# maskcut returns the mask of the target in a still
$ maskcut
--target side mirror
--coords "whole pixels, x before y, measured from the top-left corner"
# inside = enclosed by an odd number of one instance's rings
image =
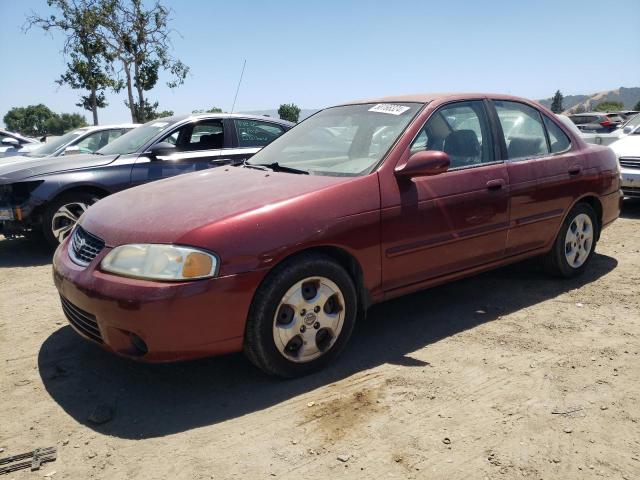
[[[4,137],[1,142],[3,146],[12,147],[19,147],[20,145],[18,140],[14,138],[10,137]]]
[[[166,142],[160,142],[153,145],[149,148],[147,152],[152,160],[156,160],[161,159],[160,157],[169,155],[177,151],[176,145]]]
[[[81,153],[80,147],[76,146],[69,146],[65,148],[64,153],[65,156],[69,155],[73,155]]]
[[[401,177],[410,177],[431,176],[440,174],[446,172],[450,166],[450,159],[447,153],[433,150],[421,151],[413,154],[404,165],[396,167],[395,171],[395,175]]]

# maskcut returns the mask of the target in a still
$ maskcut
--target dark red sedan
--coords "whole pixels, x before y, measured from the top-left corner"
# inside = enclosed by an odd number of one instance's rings
[[[602,229],[618,217],[621,194],[617,160],[609,148],[587,144],[564,127],[551,112],[528,100],[500,95],[474,94],[404,96],[352,103],[323,110],[292,129],[242,165],[198,172],[128,190],[100,201],[85,213],[72,235],[58,248],[54,260],[54,277],[66,316],[76,331],[115,353],[149,361],[173,361],[243,350],[254,363],[268,373],[283,376],[299,376],[320,368],[344,350],[356,321],[374,303],[534,256],[542,256],[549,271],[566,278],[581,273],[589,264]]]

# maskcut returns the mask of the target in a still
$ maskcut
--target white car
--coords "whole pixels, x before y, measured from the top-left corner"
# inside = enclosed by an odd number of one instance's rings
[[[563,114],[555,114],[558,118],[564,125],[587,143],[598,144],[596,139],[599,135],[595,133],[588,133],[584,132],[578,128],[574,122],[567,116]]]
[[[126,124],[95,126],[89,126],[76,129],[52,140],[27,153],[20,155],[31,158],[56,157],[56,156],[93,153],[127,132],[140,125],[128,123]]]
[[[620,166],[622,183],[622,188],[623,194],[627,197],[633,197],[640,198],[640,129],[636,126],[634,130],[618,140],[609,145],[618,158]]]
[[[26,137],[19,134],[0,129],[0,157],[12,156],[17,155],[21,155],[34,150],[40,147],[42,143],[32,138]]]

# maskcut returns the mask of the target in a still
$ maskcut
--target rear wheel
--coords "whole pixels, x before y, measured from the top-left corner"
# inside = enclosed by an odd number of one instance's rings
[[[292,377],[306,375],[323,367],[337,356],[345,347],[353,329],[357,311],[356,289],[349,274],[332,259],[321,255],[304,255],[276,268],[257,291],[250,310],[245,337],[245,353],[254,364],[269,374],[285,377]]]
[[[596,214],[592,207],[585,203],[578,203],[567,216],[551,250],[545,258],[545,266],[547,271],[554,275],[568,278],[582,273],[586,268],[594,253],[596,244],[598,224]]]
[[[69,234],[83,213],[93,204],[99,200],[98,196],[92,193],[84,192],[76,192],[62,195],[54,200],[46,206],[43,216],[42,225],[43,234],[47,242],[54,248],[58,246]]]

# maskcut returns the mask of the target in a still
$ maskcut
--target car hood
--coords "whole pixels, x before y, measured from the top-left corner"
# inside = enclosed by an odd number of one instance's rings
[[[21,156],[17,156],[7,157],[0,159],[0,183],[7,183],[29,179],[34,177],[66,171],[99,166],[108,164],[114,161],[118,155],[104,155],[84,154],[69,156],[36,158]]]
[[[300,196],[347,182],[355,177],[340,177],[305,175],[260,170],[238,167],[222,167],[178,176],[127,190],[105,198],[90,208],[80,221],[84,229],[104,240],[109,247],[130,243],[184,243],[183,237],[193,230],[219,222],[224,222],[243,215],[248,216],[277,208]]]
[[[640,157],[640,135],[629,135],[611,143],[610,148],[615,152],[617,157],[627,156]]]

